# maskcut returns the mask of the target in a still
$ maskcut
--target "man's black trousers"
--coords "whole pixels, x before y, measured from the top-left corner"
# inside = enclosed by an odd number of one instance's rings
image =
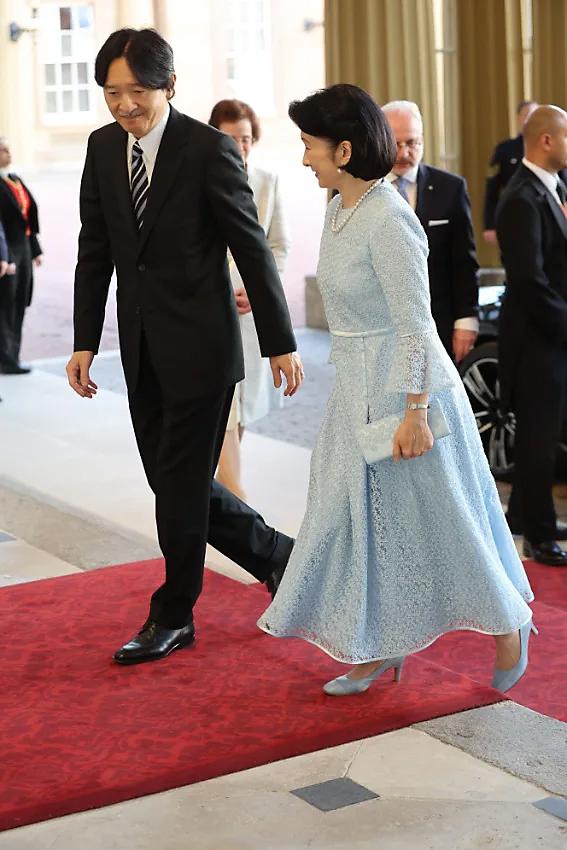
[[[554,352],[528,350],[521,352],[513,388],[513,409],[516,415],[516,427],[514,451],[514,472],[513,485],[508,508],[508,515],[512,525],[521,528],[525,537],[534,544],[555,540],[556,534],[556,516],[552,492],[554,482],[556,455],[563,425],[567,371],[567,351]]]
[[[162,392],[146,341],[142,334],[139,374],[136,386],[129,396],[130,410],[138,446],[148,481],[156,496],[156,518],[159,543],[165,558],[165,582],[152,595],[149,615],[165,628],[180,628],[192,621],[192,610],[202,588],[206,541],[237,563],[259,580],[264,581],[275,568],[286,563],[293,545],[292,539],[267,526],[261,516],[213,479],[223,441],[234,388],[181,402],[167,400]]]
[[[12,257],[16,265],[16,275],[4,275],[0,280],[0,365],[7,368],[14,368],[19,365],[22,336],[22,328],[26,309],[30,301],[33,273],[31,251],[28,238],[24,243],[16,249],[12,250]]]

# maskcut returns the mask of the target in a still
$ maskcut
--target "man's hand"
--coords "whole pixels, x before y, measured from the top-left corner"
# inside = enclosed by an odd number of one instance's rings
[[[9,263],[8,264],[6,274],[11,276],[16,274],[16,264],[13,262]]]
[[[239,289],[235,290],[235,294],[237,309],[239,314],[243,315],[248,313],[252,310],[246,291],[244,287],[240,287]]]
[[[79,395],[84,398],[91,398],[95,395],[98,388],[96,384],[90,379],[89,370],[94,358],[94,352],[90,351],[78,351],[73,353],[67,365],[66,370],[69,383],[73,390]]]
[[[470,351],[474,346],[478,335],[477,332],[463,329],[456,329],[453,331],[452,344],[453,352],[457,363],[459,363]]]
[[[44,255],[40,254],[33,259],[33,264],[37,267],[41,266],[43,262],[43,256]]]
[[[284,396],[293,396],[300,387],[304,378],[304,371],[300,356],[295,352],[269,358],[275,387],[279,388],[282,383],[281,375],[284,374],[286,381],[286,388],[284,392]]]
[[[9,265],[7,261],[0,261],[0,277],[2,277],[7,273]]]
[[[483,231],[483,237],[486,242],[490,244],[497,245],[498,243],[496,230],[491,229]]]

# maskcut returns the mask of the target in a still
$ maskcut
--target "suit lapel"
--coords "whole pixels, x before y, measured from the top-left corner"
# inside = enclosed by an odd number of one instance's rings
[[[551,212],[565,239],[567,239],[567,219],[561,209],[554,197],[537,175],[528,168],[522,164],[520,173],[524,178],[529,180],[536,191],[544,197]]]
[[[417,184],[416,213],[423,227],[426,228],[429,220],[429,209],[434,193],[434,188],[430,180],[430,176],[429,169],[427,165],[420,164],[418,169]]]
[[[115,188],[118,205],[118,213],[132,231],[132,239],[138,239],[138,229],[135,220],[132,204],[128,173],[127,158],[127,147],[128,135],[117,123],[116,128],[119,140],[109,148],[109,164],[111,175],[111,181]]]
[[[161,208],[164,203],[182,161],[184,136],[181,132],[182,125],[181,116],[175,109],[171,108],[169,119],[160,143],[153,171],[148,194],[148,200],[144,216],[143,225],[139,235],[139,244],[138,249],[140,253],[156,221]]]
[[[564,237],[567,239],[567,219],[559,206],[557,202],[547,190],[545,191],[546,200],[556,221],[562,232]]]

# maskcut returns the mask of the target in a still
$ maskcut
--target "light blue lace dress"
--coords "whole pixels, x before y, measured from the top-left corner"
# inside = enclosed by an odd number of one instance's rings
[[[387,181],[380,181],[355,211],[341,210],[337,223],[349,218],[341,231],[334,233],[329,226],[339,198],[328,204],[317,275],[332,336],[331,360],[336,366],[336,381],[312,457],[307,509],[295,546],[276,598],[257,623],[272,636],[298,636],[317,645],[338,661],[357,663],[420,651],[445,632],[466,629],[493,634],[515,631],[530,619],[532,593],[501,507],[497,491],[485,458],[472,410],[456,369],[441,344],[430,312],[426,236],[414,212]],[[428,391],[441,407],[452,431],[422,457],[396,463],[390,458],[367,466],[356,440],[356,426],[404,410],[407,394]]]

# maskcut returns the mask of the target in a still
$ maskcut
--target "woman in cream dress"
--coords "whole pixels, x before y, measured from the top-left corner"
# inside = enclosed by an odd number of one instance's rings
[[[244,283],[230,254],[229,266],[239,312],[245,363],[245,379],[236,386],[235,392],[217,472],[217,480],[245,501],[241,478],[241,464],[240,445],[245,427],[269,414],[270,409],[282,406],[282,392],[273,387],[273,378],[268,359],[262,358],[250,306],[246,294]],[[280,186],[277,175],[249,164],[249,156],[253,146],[260,139],[260,128],[257,116],[248,104],[237,100],[223,100],[215,104],[208,123],[233,137],[240,150],[257,207],[259,223],[264,229],[280,275],[284,272],[289,246],[289,240],[286,230]]]

